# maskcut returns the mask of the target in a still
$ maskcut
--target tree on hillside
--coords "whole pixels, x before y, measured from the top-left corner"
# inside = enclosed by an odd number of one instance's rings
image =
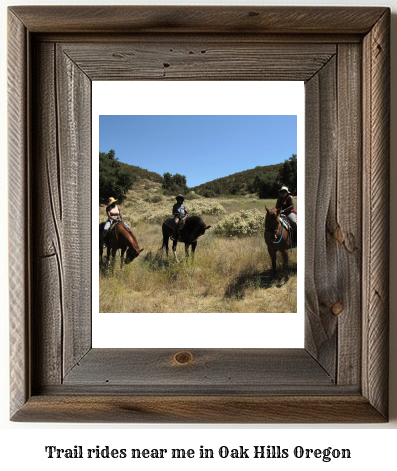
[[[286,160],[280,169],[278,177],[281,184],[287,186],[290,192],[295,196],[297,192],[297,155],[293,154],[290,158]]]
[[[112,148],[108,153],[99,152],[99,194],[100,198],[107,199],[111,196],[121,201],[123,200],[127,192],[132,186],[137,177],[126,167],[121,165],[121,164],[115,156],[115,152]]]
[[[163,179],[164,177],[163,183],[162,185],[164,189],[166,189],[171,188],[172,184],[172,175],[168,172],[167,172],[163,174]]]
[[[164,181],[162,185],[164,189],[166,194],[170,195],[171,194],[186,194],[189,190],[186,183],[186,176],[178,174],[172,175],[168,172],[163,174]]]
[[[141,167],[120,162],[121,165],[129,170],[136,176],[138,182],[141,179],[145,179],[151,181],[161,183],[163,183],[163,177],[157,173],[146,169],[141,168]]]
[[[274,198],[277,194],[278,186],[278,176],[277,172],[270,171],[268,172],[257,175],[250,186],[250,191],[254,193],[257,192],[260,199]]]

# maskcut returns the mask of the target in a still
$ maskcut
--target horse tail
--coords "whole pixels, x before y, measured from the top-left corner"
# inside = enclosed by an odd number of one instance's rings
[[[159,250],[159,251],[163,249],[163,248],[168,246],[166,244],[166,240],[168,241],[169,236],[166,232],[166,227],[167,227],[165,223],[163,223],[162,226],[162,234],[163,236],[162,245]]]

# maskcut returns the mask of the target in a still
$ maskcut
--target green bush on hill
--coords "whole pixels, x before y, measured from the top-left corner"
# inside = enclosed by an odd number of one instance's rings
[[[208,182],[192,188],[196,193],[207,198],[232,195],[247,195],[257,193],[260,199],[273,198],[277,196],[277,192],[282,185],[286,185],[293,194],[296,195],[297,185],[297,157],[294,153],[290,158],[279,164],[264,166],[258,166],[253,169],[240,172]]]
[[[163,182],[164,194],[169,195],[174,195],[181,194],[185,195],[189,190],[186,181],[186,176],[177,173],[173,175],[168,172],[163,174]]]
[[[100,152],[99,155],[99,197],[103,199],[107,199],[112,196],[122,202],[128,190],[132,188],[133,184],[136,180],[136,175],[130,170],[122,166],[121,164],[115,156],[115,152],[112,148],[108,153]]]

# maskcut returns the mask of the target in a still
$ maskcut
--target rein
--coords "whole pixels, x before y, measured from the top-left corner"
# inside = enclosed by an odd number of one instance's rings
[[[272,243],[276,244],[280,243],[281,239],[282,241],[283,234],[283,230],[284,228],[282,223],[280,223],[282,228],[281,234],[279,240],[277,241],[272,241]],[[268,231],[270,231],[277,232],[278,228],[277,230],[265,229]]]
[[[281,242],[283,235],[284,226],[282,222],[280,220],[279,223],[280,224],[282,229],[280,237],[278,241],[270,241],[274,244],[277,244]],[[288,231],[290,238],[290,242],[291,248],[290,246],[291,253],[293,253],[292,246],[292,231]],[[265,227],[265,231],[269,232],[273,232],[277,233],[278,229],[272,229],[266,228],[266,224]]]
[[[195,238],[194,239],[194,235],[197,229],[197,227],[195,227],[192,233],[189,238],[190,238],[190,243],[192,243],[196,241],[197,239],[197,237]]]
[[[283,235],[283,224],[277,218],[277,221],[278,225],[276,229],[271,229],[268,227],[266,227],[266,219],[265,222],[265,231],[268,232],[275,232],[273,233],[277,234],[278,228],[281,223],[281,225],[282,229],[280,239],[276,242],[272,241],[272,243],[278,244],[281,240]]]

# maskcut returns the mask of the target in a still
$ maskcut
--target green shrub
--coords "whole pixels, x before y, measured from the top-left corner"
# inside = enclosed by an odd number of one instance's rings
[[[260,231],[264,229],[265,217],[265,213],[255,209],[248,210],[241,210],[228,216],[218,223],[215,226],[213,230],[215,234],[227,237],[238,237],[251,236],[255,235]]]

